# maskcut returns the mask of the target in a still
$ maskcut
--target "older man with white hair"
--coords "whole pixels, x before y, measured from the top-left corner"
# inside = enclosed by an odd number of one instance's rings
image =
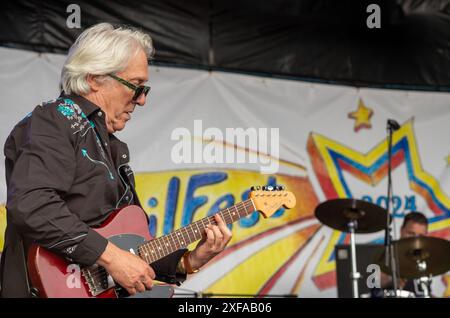
[[[129,164],[129,153],[126,144],[115,137],[114,133],[123,129],[132,116],[136,106],[144,106],[150,87],[144,85],[148,80],[148,61],[154,53],[151,37],[140,31],[123,27],[116,28],[105,22],[85,30],[72,46],[62,70],[61,83],[62,92],[59,98],[38,106],[25,118],[14,127],[5,144],[6,179],[8,188],[7,207],[7,226],[0,274],[3,297],[28,297],[32,295],[32,289],[27,272],[27,252],[31,244],[35,243],[74,262],[84,266],[96,264],[103,266],[114,279],[132,295],[151,289],[155,278],[171,283],[181,283],[189,273],[194,272],[223,250],[232,236],[223,219],[216,215],[217,225],[209,225],[205,231],[204,237],[192,252],[181,249],[149,265],[139,257],[119,248],[92,229],[107,219],[114,210],[133,204],[140,205],[134,186],[134,178]]]

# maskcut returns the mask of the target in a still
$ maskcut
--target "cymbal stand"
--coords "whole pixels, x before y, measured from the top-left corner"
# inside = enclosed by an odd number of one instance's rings
[[[390,204],[392,199],[392,174],[391,176],[392,168],[392,146],[393,132],[399,129],[400,127],[397,122],[392,120],[388,120],[387,126],[388,136],[388,171],[387,175],[388,179],[387,200],[386,205],[387,215],[385,235],[385,249],[386,253],[385,265],[391,269],[392,273],[393,285],[395,293],[397,292],[398,288],[398,284],[397,280],[398,274],[398,270],[397,268],[398,262],[396,258],[396,252],[393,247],[392,240],[392,236]]]
[[[431,296],[430,288],[431,286],[431,275],[429,276],[423,276],[417,279],[418,284],[421,288],[421,293],[423,296],[423,298],[430,298]],[[426,271],[427,267],[426,261],[422,260],[416,260],[417,264],[416,264],[419,271]]]
[[[351,275],[353,291],[353,298],[359,298],[358,285],[358,280],[361,276],[359,272],[357,272],[356,253],[355,232],[356,227],[357,229],[357,221],[353,220],[348,223],[348,227],[350,234],[350,238],[351,244],[350,248],[351,252]]]

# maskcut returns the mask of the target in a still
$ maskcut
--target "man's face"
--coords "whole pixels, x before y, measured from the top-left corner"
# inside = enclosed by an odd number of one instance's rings
[[[410,221],[406,223],[404,227],[402,227],[400,233],[402,238],[414,237],[419,236],[426,236],[427,234],[427,226],[423,224],[418,223],[411,221]]]
[[[127,121],[131,119],[131,114],[134,110],[136,104],[143,106],[146,101],[146,97],[143,93],[137,100],[133,101],[134,90],[111,78],[104,92],[104,96],[105,96],[103,109],[106,114],[106,121],[108,132],[111,133],[122,130],[125,126]],[[148,81],[148,65],[147,58],[143,50],[139,50],[139,53],[131,59],[128,65],[123,71],[116,74],[119,77],[128,81],[137,86],[141,85]]]

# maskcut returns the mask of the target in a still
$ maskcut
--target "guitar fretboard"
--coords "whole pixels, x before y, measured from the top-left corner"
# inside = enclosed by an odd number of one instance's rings
[[[218,225],[213,216],[209,216],[192,223],[169,234],[139,245],[139,255],[150,264],[164,257],[181,248],[185,248],[190,244],[202,238],[205,229],[208,224]],[[254,205],[251,199],[249,199],[218,212],[227,224],[230,224],[246,216],[255,211]]]

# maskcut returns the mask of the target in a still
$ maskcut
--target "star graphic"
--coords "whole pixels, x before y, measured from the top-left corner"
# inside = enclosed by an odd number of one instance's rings
[[[357,132],[362,128],[371,128],[372,126],[370,122],[370,118],[371,118],[373,114],[373,110],[365,106],[362,100],[363,99],[359,99],[358,105],[358,109],[355,111],[348,113],[348,117],[352,119],[355,119],[354,131]]]
[[[346,181],[346,173],[372,187],[380,186],[387,176],[387,171],[386,167],[388,146],[385,138],[383,138],[366,152],[361,152],[337,140],[312,132],[308,138],[307,149],[319,183],[326,198],[353,198],[354,181]],[[413,126],[414,120],[412,118],[402,124],[402,128],[396,132],[397,135],[393,142],[394,156],[399,156],[399,167],[406,168],[408,185],[414,194],[423,198],[426,204],[435,216],[439,216],[436,221],[431,221],[433,235],[444,237],[448,236],[445,231],[449,228],[448,212],[450,208],[449,197],[440,185],[440,181],[425,171],[420,161],[420,153]],[[347,237],[338,231],[333,231],[319,259],[314,270],[312,278],[315,285],[320,289],[330,288],[336,285],[336,268],[334,250],[335,245],[345,241]],[[447,276],[447,293],[450,297],[450,275]],[[443,159],[447,156],[443,154]],[[405,209],[407,204],[405,199]]]

